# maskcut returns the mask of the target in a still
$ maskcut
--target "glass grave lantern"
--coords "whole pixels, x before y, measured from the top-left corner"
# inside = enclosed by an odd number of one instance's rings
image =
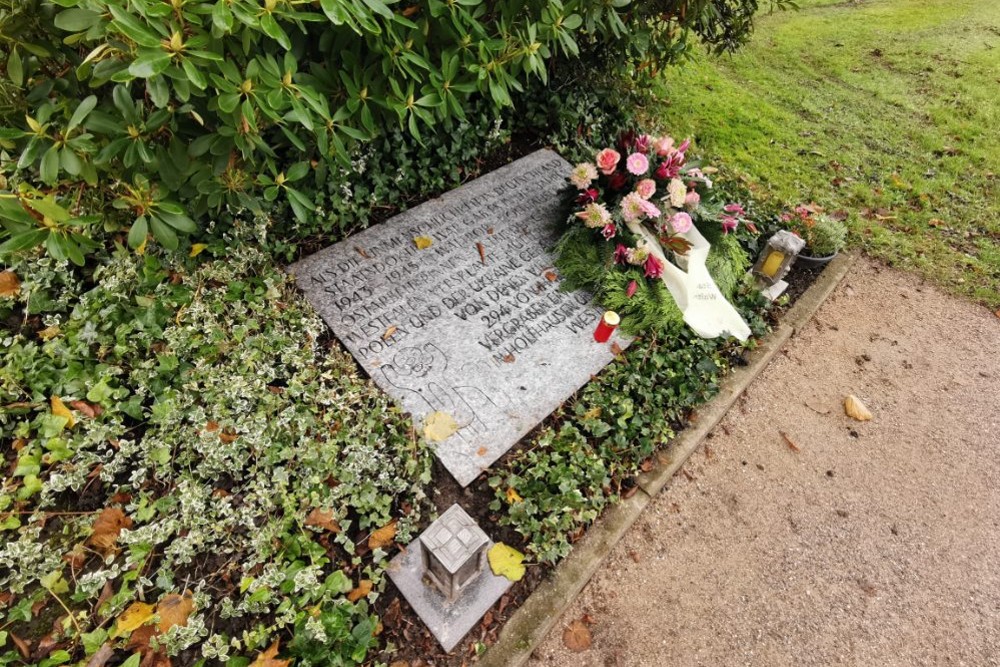
[[[752,273],[768,288],[774,287],[783,281],[799,253],[805,247],[805,241],[788,230],[781,230],[771,236],[752,269]]]
[[[460,592],[475,580],[485,567],[489,540],[486,534],[460,506],[455,504],[443,513],[419,538],[422,563],[425,569],[425,578],[450,601],[454,601]]]

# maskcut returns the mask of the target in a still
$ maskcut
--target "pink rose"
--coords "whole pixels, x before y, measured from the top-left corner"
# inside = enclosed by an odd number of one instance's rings
[[[596,157],[597,166],[602,173],[606,175],[610,175],[614,172],[621,157],[618,152],[610,148],[605,148],[598,153]]]
[[[640,176],[646,173],[649,168],[649,163],[647,158],[644,154],[636,152],[638,153],[632,153],[627,159],[626,166],[628,171],[633,175]]]
[[[636,184],[635,190],[639,195],[642,198],[647,200],[655,194],[656,188],[656,184],[654,180],[650,179],[643,179]]]
[[[671,217],[670,222],[673,229],[678,234],[690,231],[693,225],[693,221],[690,215],[685,212],[678,212]]]
[[[700,202],[700,196],[696,191],[692,190],[687,193],[685,197],[684,206],[690,210],[696,209]]]

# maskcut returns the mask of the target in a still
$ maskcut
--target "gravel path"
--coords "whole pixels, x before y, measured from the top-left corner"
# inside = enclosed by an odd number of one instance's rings
[[[532,667],[740,665],[973,665],[1000,664],[1000,317],[945,294],[911,276],[862,260],[810,323],[767,368],[673,481],[645,512],[532,658]],[[591,648],[574,654],[563,645],[563,627],[587,614],[593,639]],[[853,392],[875,413],[872,422],[856,423],[843,414],[842,399]],[[778,432],[784,431],[800,450],[795,452]]]

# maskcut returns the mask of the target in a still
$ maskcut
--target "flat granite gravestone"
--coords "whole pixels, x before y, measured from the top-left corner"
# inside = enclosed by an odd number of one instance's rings
[[[563,213],[559,195],[572,166],[552,151],[542,149],[289,266],[309,301],[376,383],[411,413],[419,428],[427,414],[443,410],[456,420],[459,430],[442,442],[432,443],[441,462],[462,486],[467,485],[614,358],[609,344],[596,344],[592,334],[602,313],[588,293],[560,291],[551,249],[557,238],[556,224]],[[416,247],[415,237],[429,237],[433,245],[421,250]],[[618,338],[623,349],[630,340]]]

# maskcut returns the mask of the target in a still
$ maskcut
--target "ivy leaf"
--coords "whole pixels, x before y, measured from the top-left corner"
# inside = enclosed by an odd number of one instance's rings
[[[488,558],[491,569],[494,575],[504,577],[513,582],[519,581],[524,576],[526,569],[523,563],[525,556],[514,548],[498,542],[488,551]]]

